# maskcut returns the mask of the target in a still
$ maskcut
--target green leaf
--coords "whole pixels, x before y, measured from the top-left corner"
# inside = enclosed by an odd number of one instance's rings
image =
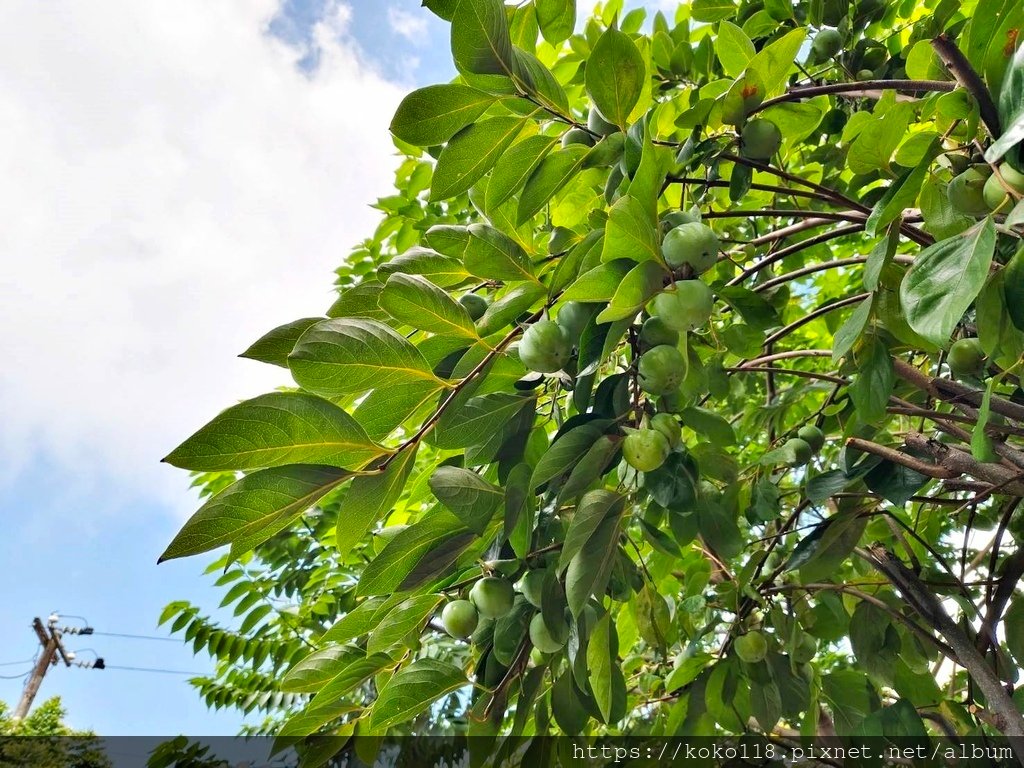
[[[342,501],[338,516],[336,543],[340,555],[344,557],[362,539],[375,523],[383,518],[394,506],[400,497],[414,463],[416,449],[403,451],[397,455],[384,471],[378,474],[356,477]]]
[[[602,433],[602,429],[591,422],[572,429],[557,438],[536,464],[531,480],[531,488],[535,489],[568,473]]]
[[[493,167],[498,159],[512,143],[526,124],[521,117],[503,116],[482,120],[471,124],[457,133],[445,146],[437,160],[432,181],[430,196],[431,201],[445,200],[465,192]]]
[[[624,278],[636,265],[635,261],[628,259],[616,259],[587,271],[568,287],[562,297],[566,301],[589,302],[609,302]]]
[[[913,205],[925,179],[930,165],[941,146],[939,139],[934,138],[921,160],[913,169],[905,172],[885,190],[886,191],[873,208],[865,224],[865,233],[870,237],[876,236],[879,231],[902,214],[905,209]],[[926,43],[930,49],[930,44]]]
[[[607,120],[624,129],[627,125],[630,114],[641,97],[647,76],[644,60],[629,35],[610,27],[598,39],[588,60],[585,72],[586,90],[596,107]]]
[[[310,653],[291,668],[281,681],[281,690],[288,692],[300,692],[315,693],[330,680],[335,677],[354,660],[366,656],[361,650],[350,646],[332,645]]]
[[[462,129],[477,120],[495,100],[495,96],[465,85],[452,83],[440,85],[433,85],[413,91],[403,99],[391,123],[390,130],[399,139],[415,146],[430,146],[444,143]]]
[[[571,145],[545,157],[527,180],[519,201],[516,218],[517,224],[522,224],[530,219],[544,207],[558,191],[564,187],[579,171],[590,149],[581,145]]]
[[[453,299],[447,292],[420,276],[398,273],[389,278],[379,298],[379,305],[398,321],[414,328],[438,335],[450,335],[476,339],[477,334],[473,321],[464,307]]]
[[[432,442],[440,448],[449,449],[464,448],[483,443],[510,421],[531,399],[502,391],[482,396],[471,398],[459,407],[451,407],[444,412],[432,435]]]
[[[865,174],[889,168],[892,154],[906,136],[908,128],[913,117],[913,108],[907,103],[898,103],[882,113],[874,115],[853,141],[850,147],[847,164],[854,173]]]
[[[1021,246],[1003,269],[1002,287],[1006,310],[1014,326],[1020,330],[1024,330],[1024,246]]]
[[[1008,64],[1002,82],[998,104],[998,112],[1002,134],[985,152],[985,160],[990,163],[996,163],[1024,140],[1024,44],[1017,47],[1016,53]],[[1019,149],[1009,159],[1019,168],[1024,167],[1024,160]]]
[[[846,355],[863,333],[866,327],[871,314],[873,299],[869,297],[860,303],[843,324],[835,333],[833,337],[832,361],[836,362]]]
[[[205,503],[187,522],[161,556],[158,562],[205,552],[228,543],[232,544],[232,557],[245,553],[287,527],[323,496],[351,477],[350,472],[332,467],[298,464],[261,470],[245,476]]]
[[[660,260],[660,251],[654,222],[643,203],[633,196],[625,195],[615,202],[609,212],[609,219],[606,226],[602,262],[608,262],[620,259],[629,259],[635,262],[651,259]]]
[[[715,51],[727,76],[735,78],[745,70],[749,62],[756,55],[756,49],[748,36],[738,27],[724,18],[720,21],[716,41]],[[734,8],[730,2],[730,17]]]
[[[1024,600],[1019,597],[1012,601],[1010,607],[1006,612],[1003,619],[1006,639],[1006,646],[1017,662],[1024,665]]]
[[[962,234],[937,242],[920,253],[900,285],[900,298],[908,323],[913,330],[932,343],[942,346],[947,343],[952,332],[983,286],[992,260],[995,244],[995,228],[990,216]]]
[[[469,684],[464,672],[450,663],[423,657],[397,672],[382,688],[373,706],[369,724],[373,732],[382,734],[394,726],[411,719],[428,708],[432,703],[445,695]],[[476,3],[463,0],[458,8]]]
[[[549,69],[533,54],[519,48],[514,48],[514,61],[515,79],[521,89],[544,107],[560,115],[570,114],[568,98],[559,81]]]
[[[308,328],[325,318],[302,318],[278,327],[270,331],[254,343],[245,351],[238,356],[282,367],[288,368],[287,358],[298,339]]]
[[[485,337],[507,327],[513,323],[524,313],[529,311],[542,299],[546,296],[547,291],[543,285],[535,282],[523,283],[515,285],[489,306],[482,317],[477,322],[477,329],[480,336]]]
[[[387,454],[387,449],[374,443],[352,417],[340,408],[321,398],[301,393],[277,392],[260,396],[227,409],[172,451],[164,461],[180,468],[201,471],[244,470],[298,463],[320,464],[359,469],[372,459]]]
[[[548,154],[559,142],[558,136],[535,135],[526,138],[512,145],[496,162],[491,173],[485,196],[487,210],[493,210],[507,201],[525,185],[527,180]]]
[[[382,440],[419,410],[427,403],[433,400],[442,387],[441,382],[416,381],[374,389],[365,396],[353,412],[353,416],[366,430],[367,434],[376,440]]]
[[[504,491],[486,481],[473,471],[459,467],[443,465],[436,469],[430,477],[428,483],[435,497],[457,517],[461,520],[468,529],[479,535],[485,530],[504,500]]]
[[[679,414],[683,424],[691,429],[699,436],[717,445],[723,446],[736,445],[735,431],[730,423],[720,415],[704,408],[694,407],[688,407]]]
[[[369,318],[383,321],[387,320],[387,314],[377,305],[377,300],[384,286],[380,283],[375,281],[367,281],[346,289],[341,294],[328,310],[326,314],[331,318],[352,317]]]
[[[883,417],[895,383],[895,377],[892,360],[885,344],[877,338],[872,338],[865,346],[864,350],[856,356],[856,360],[858,373],[854,382],[848,388],[851,399],[856,407],[858,416],[862,422],[869,423]]]
[[[385,280],[390,276],[397,273],[413,275],[421,275],[440,287],[452,287],[464,282],[471,276],[466,270],[461,257],[457,259],[426,248],[414,247],[386,262],[377,268],[378,275]]]
[[[999,456],[995,452],[991,439],[985,430],[991,415],[991,401],[994,386],[997,380],[995,376],[988,380],[978,413],[977,422],[973,428],[970,442],[972,454],[979,462],[999,462]]]
[[[650,299],[662,291],[669,274],[659,261],[648,260],[636,265],[623,279],[617,288],[609,305],[598,314],[596,320],[599,324],[635,317]]]
[[[583,495],[570,521],[559,557],[559,571],[565,570],[576,555],[580,552],[606,519],[620,517],[624,509],[625,499],[622,495],[602,489],[597,489]]]
[[[374,617],[385,601],[383,597],[374,597],[363,601],[331,626],[318,641],[322,644],[343,644],[361,637],[369,632],[376,624]]]
[[[692,18],[696,21],[706,23],[710,23],[732,17],[737,16],[737,9],[733,0],[694,0],[691,7]]]
[[[295,381],[306,390],[328,397],[338,397],[412,382],[439,383],[421,353],[406,339],[382,323],[366,319],[337,318],[317,324],[304,333],[289,358],[289,364]]]
[[[576,0],[535,0],[535,6],[540,30],[545,40],[553,45],[563,42],[571,35],[575,26],[576,16]]]
[[[891,263],[899,243],[900,232],[898,223],[889,224],[888,232],[872,249],[868,256],[864,267],[863,278],[864,287],[870,291],[875,291],[878,287],[879,282],[883,269]],[[834,354],[833,359],[838,359]]]
[[[420,630],[444,598],[436,593],[410,597],[392,608],[383,616],[374,617],[377,624],[370,633],[367,639],[366,652],[372,654],[385,651],[403,640],[414,631]]]
[[[586,651],[588,678],[594,698],[604,722],[610,721],[612,702],[612,668],[617,662],[612,653],[612,637],[613,627],[610,613],[605,612],[599,619],[591,631]]]
[[[465,74],[499,74],[510,75],[513,70],[513,52],[504,5],[501,0],[459,0],[451,18],[451,48],[455,64],[459,71]]]
[[[592,595],[599,595],[603,593],[608,583],[614,561],[614,555],[618,546],[620,515],[608,515],[586,541],[583,547],[569,562],[565,575],[565,587],[567,603],[573,617],[578,617]]]
[[[748,68],[758,70],[765,88],[766,97],[782,89],[790,72],[795,66],[796,59],[806,36],[806,29],[798,28],[762,48],[749,62]],[[720,7],[726,5],[726,0],[708,0]],[[725,18],[732,15],[731,11],[725,16],[719,16],[716,18]],[[734,9],[731,3],[728,3],[730,9]]]
[[[470,237],[465,253],[465,266],[472,275],[487,279],[510,281],[530,280],[535,282],[533,268],[528,256],[520,245],[503,233],[493,227],[483,224],[473,224],[468,229]]]
[[[356,589],[357,595],[389,595],[400,590],[424,559],[441,545],[455,541],[468,545],[465,534],[475,538],[455,516],[438,509],[420,521],[399,532],[375,558],[367,564],[360,577]],[[446,565],[454,561],[453,557]]]
[[[707,499],[699,499],[697,505],[697,522],[700,535],[719,557],[729,560],[738,556],[742,550],[743,546],[742,535],[735,520],[721,504]]]
[[[307,707],[287,720],[278,733],[278,738],[297,737],[307,736],[316,732],[323,726],[353,707],[350,699],[345,699],[346,695],[373,676],[394,663],[388,655],[378,654],[366,657],[360,653],[360,657],[351,659],[347,666],[320,688],[314,698]]]

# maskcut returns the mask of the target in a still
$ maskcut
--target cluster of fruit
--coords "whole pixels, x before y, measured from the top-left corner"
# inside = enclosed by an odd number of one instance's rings
[[[1005,162],[998,167],[999,174],[994,173],[990,166],[983,164],[973,165],[953,178],[947,188],[947,196],[952,206],[962,213],[972,216],[983,216],[993,212],[1007,212],[1013,204],[1013,200],[1006,187],[1018,193],[1024,193],[1024,174]]]
[[[799,428],[795,436],[787,440],[783,447],[786,454],[791,456],[790,465],[794,467],[806,465],[814,455],[821,450],[825,442],[825,436],[821,429],[813,425],[808,424]]]
[[[500,619],[510,613],[515,605],[516,587],[508,579],[498,576],[487,576],[477,581],[471,589],[467,599],[459,599],[448,602],[441,611],[441,622],[446,632],[456,639],[471,639],[482,625],[481,621],[490,622]],[[545,576],[543,571],[531,570],[526,573],[518,584],[518,591],[527,602],[539,610],[530,620],[529,635],[533,647],[537,652],[545,654],[555,653],[563,648],[568,638],[568,622],[565,627],[565,632],[558,637],[550,631],[540,610]],[[534,655],[535,661],[543,660]]]

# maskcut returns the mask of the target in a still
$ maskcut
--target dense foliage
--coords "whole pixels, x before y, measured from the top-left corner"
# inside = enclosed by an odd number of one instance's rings
[[[164,559],[231,547],[212,567],[242,625],[228,630],[184,602],[170,605],[162,619],[220,660],[215,677],[194,681],[210,704],[267,713],[262,729],[291,737],[315,733],[732,734],[750,731],[858,734],[1024,734],[1021,692],[1011,695],[1024,655],[1024,599],[1016,588],[1024,567],[1024,395],[1018,381],[1024,342],[1024,157],[1024,54],[1017,44],[1024,8],[1017,0],[694,0],[669,17],[607,3],[578,25],[573,0],[426,0],[429,9],[450,22],[457,81],[416,90],[400,106],[391,128],[403,158],[378,231],[339,270],[340,295],[324,316],[301,319],[267,333],[244,356],[289,369],[297,387],[231,406],[171,453],[166,461],[195,472],[209,498],[167,549]]]
[[[11,716],[8,705],[0,700],[0,766],[32,766],[36,768],[109,768],[111,761],[106,755],[101,743],[91,732],[76,730],[65,723],[66,711],[59,697],[52,697],[33,709],[24,719],[16,720]]]

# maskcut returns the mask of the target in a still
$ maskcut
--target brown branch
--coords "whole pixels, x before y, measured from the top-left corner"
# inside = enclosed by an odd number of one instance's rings
[[[870,297],[871,293],[862,293],[826,304],[785,326],[767,338],[763,345],[767,347],[788,335],[799,328],[828,313],[858,303]]]
[[[898,376],[922,391],[933,397],[950,403],[963,412],[965,406],[977,408],[981,405],[984,393],[948,379],[930,377],[922,371],[900,359],[896,358],[893,362],[895,372]],[[990,403],[991,410],[1016,421],[1024,423],[1024,407],[998,396],[992,396]]]
[[[867,95],[871,91],[892,90],[914,92],[947,92],[955,89],[955,84],[947,81],[925,80],[869,80],[857,82],[835,83],[794,88],[779,96],[767,100],[749,113],[751,115],[764,110],[776,104],[795,101],[808,97],[822,95],[852,93]]]
[[[965,632],[948,615],[940,600],[918,577],[893,555],[879,544],[867,550],[856,548],[855,552],[879,571],[896,587],[911,607],[936,628],[956,654],[959,664],[967,670],[972,680],[985,696],[987,706],[995,717],[995,725],[1005,736],[1024,737],[1024,717],[1001,684],[997,676]],[[1024,744],[1013,744],[1019,759],[1024,760]]]
[[[1024,474],[998,464],[979,462],[971,454],[954,447],[930,438],[918,432],[909,432],[904,435],[905,444],[910,448],[929,454],[945,469],[958,475],[967,475],[1000,487],[1007,494],[1024,497],[1024,484],[1020,479]]]
[[[751,183],[751,190],[763,191],[832,203],[833,199],[812,191],[795,189],[787,187],[757,183]],[[729,187],[730,181],[718,179],[713,180],[696,177],[677,176],[669,175],[666,179],[666,184],[693,184],[708,187]]]
[[[948,479],[959,477],[962,473],[934,464],[924,461],[895,449],[860,438],[847,438],[846,445],[862,452],[871,454],[900,465],[926,476],[938,479]]]
[[[1000,136],[1001,132],[998,111],[992,97],[982,79],[953,41],[943,34],[931,40],[932,47],[956,81],[969,92],[978,104],[980,116],[992,138]]]
[[[793,254],[814,246],[845,235],[863,231],[863,223],[841,227],[817,235],[781,249],[764,257],[727,282],[729,286],[738,285],[757,272]],[[829,222],[816,218],[806,220],[800,224],[810,225],[798,228],[803,229]],[[753,242],[757,245],[761,243],[756,238]]]

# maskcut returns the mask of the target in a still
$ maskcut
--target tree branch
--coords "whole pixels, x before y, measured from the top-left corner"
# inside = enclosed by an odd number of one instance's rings
[[[980,116],[991,136],[996,139],[1001,133],[1000,124],[997,107],[982,79],[953,41],[943,34],[931,40],[931,45],[950,73],[962,87],[966,89],[978,103]]]
[[[800,99],[822,95],[850,93],[868,95],[871,91],[892,90],[914,92],[947,92],[955,89],[955,84],[947,81],[925,80],[868,80],[856,82],[834,83],[794,88],[779,96],[765,101],[748,114],[753,115],[776,104],[802,100]]]
[[[967,635],[949,616],[937,596],[922,583],[918,577],[893,555],[879,544],[866,550],[858,548],[854,551],[883,574],[899,591],[911,607],[936,628],[956,654],[961,665],[966,669],[985,697],[987,706],[995,716],[995,725],[1005,736],[1024,737],[1024,718],[992,669]],[[1024,763],[1024,744],[1012,744],[1019,759]]]

